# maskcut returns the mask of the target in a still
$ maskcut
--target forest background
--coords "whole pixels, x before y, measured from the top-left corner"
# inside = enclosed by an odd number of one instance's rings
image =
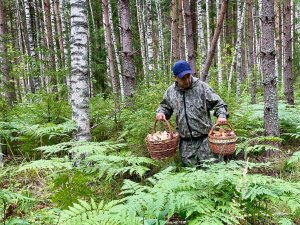
[[[2,224],[171,224],[300,224],[300,206],[300,151],[299,146],[300,128],[299,86],[300,2],[296,0],[217,0],[213,1],[195,0],[98,0],[1,0],[0,5],[0,168],[0,210]],[[182,168],[178,156],[161,161],[151,160],[144,141],[145,136],[152,131],[156,109],[167,87],[173,82],[172,64],[179,59],[185,59],[191,64],[194,75],[214,88],[229,106],[230,120],[238,137],[236,153],[229,162],[212,163],[207,161],[205,170]],[[170,123],[175,127],[173,118]]]

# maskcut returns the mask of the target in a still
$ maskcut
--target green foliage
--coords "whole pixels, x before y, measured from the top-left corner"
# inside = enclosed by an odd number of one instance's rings
[[[123,137],[128,140],[129,144],[132,145],[134,152],[140,155],[146,155],[146,148],[145,144],[144,139],[148,133],[151,133],[155,118],[156,110],[162,100],[163,95],[169,84],[170,80],[169,79],[166,83],[163,79],[159,81],[152,81],[155,82],[159,82],[155,85],[150,86],[142,85],[140,86],[135,94],[133,101],[133,106],[122,110],[120,117],[122,123],[124,127],[123,132],[127,136]],[[141,148],[145,150],[141,152]]]
[[[75,169],[60,174],[56,174],[56,176],[54,180],[53,181],[53,186],[51,190],[54,194],[52,197],[52,201],[57,204],[60,208],[64,209],[76,202],[78,198],[87,197],[91,197],[93,193],[90,186],[89,185],[90,180],[91,182],[91,178],[86,175]]]
[[[300,203],[293,201],[298,198],[300,187],[299,183],[294,183],[266,176],[256,174],[252,175],[247,173],[250,168],[261,166],[262,165],[238,161],[234,162],[232,161],[227,164],[215,164],[208,166],[207,170],[203,170],[187,169],[176,173],[174,168],[171,167],[155,175],[147,180],[148,185],[142,185],[129,180],[125,180],[122,190],[125,197],[118,202],[114,201],[106,205],[107,212],[101,212],[90,217],[84,216],[80,216],[80,220],[76,224],[81,222],[84,224],[89,221],[98,221],[98,224],[140,224],[139,220],[146,221],[165,221],[172,217],[175,213],[182,216],[182,220],[187,220],[189,224],[240,224],[241,221],[253,220],[260,221],[262,215],[266,215],[274,221],[283,220],[275,216],[278,211],[276,204],[285,204],[289,211],[290,216],[294,215],[300,208]],[[91,204],[82,203],[82,205],[64,211],[63,213],[69,215],[68,219],[73,218],[78,218],[78,211],[82,215],[92,209]],[[262,206],[267,201],[269,205]],[[101,209],[106,208],[102,205]]]

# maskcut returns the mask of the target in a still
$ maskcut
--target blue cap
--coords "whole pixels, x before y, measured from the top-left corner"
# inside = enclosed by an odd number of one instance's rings
[[[184,60],[180,60],[178,61],[174,64],[173,69],[174,76],[176,76],[180,78],[182,78],[187,74],[191,74],[192,72],[191,68],[189,64],[189,63]]]

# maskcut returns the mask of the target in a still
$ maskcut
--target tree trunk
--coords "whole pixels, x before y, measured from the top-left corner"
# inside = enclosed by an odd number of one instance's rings
[[[291,0],[286,0],[284,4],[285,4],[284,10],[285,14],[285,23],[284,32],[285,52],[285,56],[284,77],[284,92],[286,100],[289,105],[294,105],[294,91],[293,86],[292,65],[292,49],[291,24]]]
[[[143,73],[144,77],[147,76],[147,65],[146,54],[145,37],[145,32],[144,25],[145,21],[143,19],[142,13],[143,15],[142,7],[140,1],[141,0],[136,0],[137,13],[137,17],[139,33],[140,45],[140,49],[142,58],[143,66],[142,64],[143,69]]]
[[[48,41],[47,41],[50,52],[50,61],[52,66],[52,70],[56,68],[56,64],[54,44],[53,36],[52,32],[51,17],[51,13],[50,1],[48,0],[42,0],[44,1],[45,19],[46,28],[47,38]],[[55,74],[50,77],[51,83],[53,85],[54,85],[52,89],[53,92],[57,92],[57,86],[56,88],[57,82]]]
[[[275,68],[278,81],[281,81],[282,73],[281,75],[282,60],[281,56],[282,54],[282,50],[281,31],[281,19],[280,0],[275,0],[275,34],[276,52],[276,56],[275,60],[277,67]]]
[[[224,20],[225,14],[227,10],[228,0],[223,0],[220,12],[220,15],[218,15],[218,20],[216,30],[215,30],[211,45],[207,59],[206,63],[202,72],[201,79],[202,81],[206,81],[209,69],[211,65],[215,50],[218,38],[219,38],[222,26]]]
[[[171,50],[172,58],[171,65],[178,60],[180,56],[179,55],[178,38],[177,14],[177,7],[176,0],[172,0],[172,15],[171,32],[172,35],[171,39],[172,43],[171,44],[172,52]]]
[[[7,34],[4,13],[4,5],[1,0],[0,5],[0,63],[1,61],[0,67],[0,71],[3,76],[3,83],[4,87],[5,95],[7,99],[7,102],[11,107],[16,100],[15,87],[14,83],[14,79],[10,76],[8,63],[7,56],[7,50],[6,46],[5,35]],[[0,151],[0,158],[2,156]]]
[[[118,4],[120,15],[121,36],[122,36],[123,66],[124,79],[123,79],[125,86],[124,91],[126,96],[130,97],[133,96],[133,92],[135,87],[135,74],[133,62],[132,41],[132,37],[131,26],[130,17],[129,0],[118,0]]]
[[[147,76],[148,82],[149,82],[153,81],[154,77],[154,60],[153,43],[153,39],[152,34],[153,36],[152,19],[152,13],[151,0],[146,0],[146,12],[147,18],[146,33],[147,51],[147,56],[148,72]]]
[[[181,60],[185,59],[185,55],[184,40],[184,32],[183,15],[182,0],[178,0],[178,14],[179,18],[178,31],[178,43],[179,53],[179,57]]]
[[[188,61],[191,67],[192,71],[192,75],[195,76],[196,72],[196,59],[194,45],[193,33],[192,24],[191,13],[190,8],[189,1],[183,1],[183,5],[185,18],[186,36],[187,43],[188,57]]]
[[[120,58],[119,51],[117,47],[117,42],[114,31],[114,28],[112,16],[111,4],[109,2],[109,17],[111,30],[113,46],[116,60],[118,72],[119,81],[120,87],[120,91],[122,102],[124,101],[125,96],[124,89],[124,85],[122,73]]]
[[[237,74],[236,87],[236,97],[239,98],[240,96],[240,87],[242,79],[242,55],[241,51],[242,35],[242,27],[243,21],[244,23],[244,18],[242,18],[242,11],[241,4],[241,0],[237,0],[237,21],[239,21],[238,24],[237,34],[236,53],[237,53],[236,60],[236,70]],[[244,5],[244,9],[246,5],[246,3],[245,2]],[[239,24],[240,24],[241,24],[240,27]]]
[[[113,47],[111,37],[111,31],[109,19],[109,12],[108,1],[106,0],[102,0],[103,13],[104,19],[104,25],[106,38],[108,50],[108,56],[110,76],[111,80],[113,93],[116,98],[118,97],[118,87],[115,74],[114,59],[113,51]]]
[[[260,18],[262,22],[261,45],[262,70],[263,74],[264,94],[264,120],[265,134],[268,136],[279,136],[278,112],[277,91],[277,82],[275,72],[275,57],[274,34],[275,25],[274,16],[274,0],[262,0],[262,15]]]
[[[199,0],[197,1],[198,27],[198,46],[199,44],[198,50],[200,53],[199,61],[200,67],[200,74],[202,74],[202,69],[203,71],[204,67],[206,60],[207,53],[205,41],[204,35],[203,18],[205,14],[205,13],[202,7],[203,5],[203,0]]]
[[[223,67],[222,63],[221,50],[221,38],[218,38],[217,47],[217,59],[218,75],[218,89],[221,90],[223,81],[222,74],[222,65]],[[217,15],[219,15],[220,0],[216,0],[216,3]]]
[[[254,58],[253,47],[254,49],[253,41],[254,37],[253,20],[253,11],[252,0],[248,0],[247,5],[248,3],[248,53],[248,66],[249,70],[248,71],[249,75],[250,87],[251,103],[254,104],[256,104],[256,77],[254,71]]]
[[[161,14],[160,4],[160,0],[156,0],[156,4],[157,18],[158,27],[159,37],[159,49],[158,60],[159,70],[162,71],[164,76],[166,75],[165,64],[164,46],[164,41],[163,28]]]
[[[209,13],[209,5],[210,1],[208,0],[206,0],[206,5],[205,3],[206,9],[206,25],[207,41],[207,46],[210,46],[211,44],[210,29]],[[209,47],[208,49],[207,47],[207,52],[208,50],[207,55],[211,54],[210,53],[209,51],[210,51]]]
[[[63,66],[64,68],[65,64],[64,47],[63,37],[62,32],[62,26],[60,14],[61,13],[59,9],[59,0],[53,0],[54,4],[54,8],[56,23],[57,32],[58,36],[60,53],[61,59],[61,63]]]
[[[89,116],[89,103],[88,82],[88,37],[87,4],[86,0],[70,0],[71,8],[71,75],[71,95],[72,115],[72,119],[76,122],[78,129],[76,134],[75,139],[81,141],[87,141],[91,139]]]
[[[230,71],[228,81],[228,94],[230,93],[231,89],[231,84],[233,76],[234,67],[235,63],[235,60],[237,56],[238,48],[240,46],[241,42],[241,39],[240,41],[242,34],[238,35],[238,39],[237,39],[233,55],[231,63]],[[240,21],[238,21],[238,25],[237,30],[238,33],[241,33],[244,20],[245,10],[245,6],[247,5],[244,3],[242,14],[240,18]],[[237,83],[237,87],[239,85],[238,81]],[[239,60],[241,60],[240,58]]]

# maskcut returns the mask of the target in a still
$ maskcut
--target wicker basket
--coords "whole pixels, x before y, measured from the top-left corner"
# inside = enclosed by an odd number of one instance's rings
[[[212,152],[215,154],[223,155],[223,156],[227,155],[231,155],[235,153],[236,143],[236,136],[234,133],[229,136],[221,137],[217,137],[213,135],[213,132],[217,130],[215,129],[221,126],[222,126],[222,124],[215,124],[210,131],[208,135],[208,138],[209,146]],[[228,125],[230,128],[230,130],[228,130],[233,132],[233,129],[231,125],[231,124],[228,123],[224,124],[224,125]]]
[[[163,121],[168,125],[169,132],[170,138],[166,140],[158,141],[154,141],[150,140],[146,137],[145,139],[147,147],[147,148],[152,159],[164,159],[172,156],[176,153],[176,149],[178,144],[179,139],[179,135],[177,132],[173,133],[170,123],[166,120]],[[155,120],[155,121],[152,134],[156,133],[156,128],[157,120]]]

